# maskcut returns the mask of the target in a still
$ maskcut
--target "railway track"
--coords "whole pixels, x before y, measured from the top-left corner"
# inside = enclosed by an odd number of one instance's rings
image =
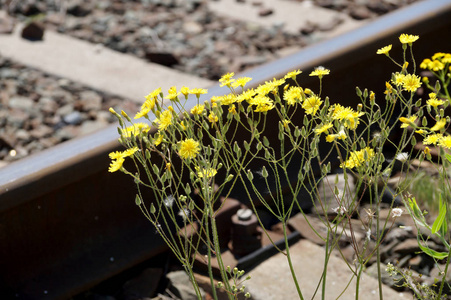
[[[108,153],[119,148],[115,124],[91,135],[72,140],[8,165],[0,170],[0,295],[5,295],[6,299],[67,299],[100,283],[167,250],[164,244],[134,204],[135,187],[124,175],[107,172],[109,162]],[[374,54],[377,49],[388,44],[394,44],[393,53],[400,53],[396,47],[399,33],[410,33],[420,35],[420,40],[414,46],[415,57],[419,60],[439,51],[451,51],[451,41],[448,36],[451,31],[451,3],[447,0],[428,0],[422,1],[384,16],[351,32],[308,47],[300,52],[249,71],[245,75],[253,78],[252,84],[257,85],[294,69],[301,69],[306,73],[320,64],[330,69],[332,74],[325,79],[323,93],[336,101],[352,104],[355,99],[355,85],[370,89],[379,94],[383,93],[384,81],[395,68],[388,60]],[[315,88],[317,81],[304,75],[300,85]],[[209,96],[224,94],[224,90],[217,85],[209,89]]]

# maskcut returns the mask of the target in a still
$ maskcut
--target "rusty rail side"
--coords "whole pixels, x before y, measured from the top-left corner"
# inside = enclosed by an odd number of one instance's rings
[[[135,188],[131,182],[121,174],[108,174],[108,153],[118,148],[116,126],[112,126],[91,135],[73,140],[11,164],[0,170],[0,294],[23,299],[66,299],[96,284],[165,250],[164,245],[133,203]],[[393,53],[399,52],[397,36],[401,33],[413,33],[421,36],[413,47],[418,60],[431,55],[436,51],[451,51],[451,40],[444,37],[451,31],[451,3],[447,0],[426,0],[394,12],[351,32],[306,48],[293,55],[246,72],[245,76],[254,77],[253,86],[282,75],[294,69],[302,69],[307,75],[314,66],[323,65],[332,70],[331,75],[325,78],[324,95],[332,96],[334,101],[352,103],[357,100],[354,90],[355,86],[367,87],[378,93],[384,90],[384,82],[395,68],[385,57],[374,55],[377,49],[390,43],[394,45]],[[302,85],[316,87],[317,81],[304,75],[301,80]],[[216,86],[210,89],[209,95],[220,95],[225,93],[223,89]]]

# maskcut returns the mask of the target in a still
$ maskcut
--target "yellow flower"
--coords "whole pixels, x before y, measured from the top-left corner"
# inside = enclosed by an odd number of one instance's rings
[[[404,83],[405,75],[401,73],[398,73],[398,72],[394,74],[394,80],[392,80],[393,83],[398,86],[403,84]]]
[[[232,87],[235,88],[239,87],[240,85],[243,89],[244,87],[248,82],[252,80],[252,78],[248,77],[241,77],[237,79],[236,80],[236,81],[232,83]]]
[[[399,120],[404,124],[401,124],[401,128],[406,128],[410,126],[415,127],[416,127],[416,124],[414,123],[418,116],[414,115],[408,118],[404,117],[400,117]]]
[[[326,123],[328,124],[325,124],[314,130],[318,136],[319,135],[321,135],[319,134],[329,131],[327,130],[331,128],[334,126],[330,123]]]
[[[257,94],[264,96],[268,94],[272,93],[274,94],[278,92],[278,90],[279,86],[285,83],[285,81],[284,79],[280,79],[278,80],[274,78],[273,81],[266,81],[265,84],[261,85],[258,86],[256,90]]]
[[[401,34],[399,38],[400,42],[403,44],[407,44],[411,45],[414,42],[419,39],[419,36],[415,35]]]
[[[199,142],[198,142],[191,138],[187,139],[183,140],[185,141],[180,142],[180,146],[179,153],[180,157],[184,159],[191,159],[195,157],[199,152],[200,151]]]
[[[430,93],[429,95],[433,94],[435,96],[432,96],[428,101],[427,99],[427,104],[431,106],[436,108],[437,107],[444,104],[445,102],[442,100],[436,98],[435,93]]]
[[[214,112],[210,112],[209,116],[208,117],[209,122],[214,123],[218,122],[219,118],[218,117]]]
[[[386,89],[384,93],[385,94],[391,94],[393,92],[393,88],[389,82],[386,82]]]
[[[430,155],[430,148],[429,147],[425,147],[424,152],[426,155]]]
[[[180,91],[185,97],[189,94],[190,89],[187,87],[183,86]]]
[[[336,135],[332,134],[326,136],[326,141],[328,142],[332,142],[336,139]]]
[[[325,68],[321,66],[319,66],[313,71],[308,75],[311,76],[317,76],[321,79],[323,76],[328,75],[330,74],[330,70]]]
[[[258,95],[253,98],[250,102],[249,100],[249,104],[254,105],[256,105],[256,108],[253,110],[256,112],[265,112],[270,110],[274,108],[274,104],[272,100],[268,97],[263,95]]]
[[[284,76],[284,79],[295,79],[297,75],[301,74],[303,72],[299,70],[295,70],[293,71],[292,71],[288,73]]]
[[[155,102],[152,102],[152,103],[150,106],[147,100],[141,107],[140,111],[135,115],[134,119],[138,119],[143,117],[147,117],[148,113],[151,111],[151,107],[152,107],[152,109],[155,104]]]
[[[192,113],[190,114],[197,115],[201,115],[204,110],[204,105],[197,104],[197,105],[192,108],[190,112]]]
[[[445,53],[441,60],[442,63],[447,64],[451,63],[451,54],[449,53]]]
[[[289,89],[285,91],[283,95],[283,99],[287,102],[288,105],[294,105],[299,102],[300,102],[303,93],[302,88],[298,87],[290,87]]]
[[[359,124],[359,117],[363,115],[365,113],[354,111],[352,108],[348,107],[344,107],[339,104],[334,104],[330,109],[332,112],[332,117],[334,120],[338,120],[342,122],[345,127],[351,129],[356,129],[358,124]]]
[[[237,102],[248,101],[249,101],[256,95],[256,91],[253,89],[249,89],[237,96]]]
[[[439,59],[445,56],[447,54],[440,52],[436,53],[432,56],[433,61],[434,60]]]
[[[438,131],[444,128],[446,124],[446,120],[447,119],[443,118],[438,121],[437,122],[430,130],[433,131]]]
[[[235,74],[236,73],[232,72],[222,75],[222,76],[219,80],[220,84],[221,83],[220,87],[226,86],[230,87],[231,85],[235,80],[233,77]]]
[[[207,89],[197,88],[189,90],[189,94],[193,94],[196,95],[197,98],[199,98],[201,94],[205,94],[209,91]]]
[[[449,136],[443,137],[439,140],[439,141],[438,145],[445,148],[450,149],[451,149],[451,136],[447,135]]]
[[[135,136],[140,135],[138,134],[142,132],[144,133],[148,132],[150,130],[150,126],[146,123],[143,123],[139,122],[141,123],[136,123],[131,126],[126,127],[121,133],[124,138],[130,138],[132,134],[133,135]]]
[[[291,122],[290,120],[282,120],[282,123],[285,129],[288,129],[288,127]]]
[[[117,151],[109,153],[109,158],[113,160],[114,159],[123,158],[123,153],[120,151]]]
[[[420,65],[420,68],[424,69],[428,69],[429,67],[430,62],[431,64],[431,60],[427,58],[428,59],[424,59]]]
[[[148,113],[153,109],[157,100],[157,98],[160,94],[161,92],[161,88],[158,88],[153,91],[146,96],[145,97],[145,101],[141,107],[140,111],[135,115],[134,119],[138,119],[142,117],[147,117]]]
[[[174,86],[172,86],[168,91],[168,95],[164,98],[168,99],[172,101],[178,98],[178,95],[182,94],[181,93],[176,91],[176,87]]]
[[[308,114],[314,115],[316,113],[320,106],[323,102],[318,96],[314,95],[313,95],[304,100],[304,101],[301,107],[305,109],[305,113]]]
[[[181,120],[180,125],[182,129],[182,130],[186,130],[187,129],[186,125],[184,121],[182,121]]]
[[[202,171],[199,167],[195,167],[196,171],[198,171],[197,175],[198,175],[199,178],[209,178],[213,177],[217,174],[217,170],[213,168],[202,169]]]
[[[164,130],[169,127],[172,123],[172,113],[170,110],[166,110],[161,113],[159,118],[155,121],[158,123],[159,123],[158,129],[160,130]]]
[[[147,101],[148,100],[150,99],[155,100],[161,93],[161,88],[158,88],[156,89],[150,93],[145,97]]]
[[[391,44],[389,45],[384,47],[377,50],[377,54],[383,54],[388,55],[390,50],[392,49],[392,45]]]
[[[159,132],[154,141],[154,145],[157,146],[161,144],[163,140],[163,135],[160,133]]]
[[[375,155],[374,150],[368,147],[366,147],[363,149],[358,151],[354,151],[350,153],[349,157],[345,162],[340,165],[341,168],[347,168],[351,169],[355,167],[359,167],[365,163],[365,161],[369,161],[375,157]],[[366,155],[366,160],[365,158]]]
[[[111,164],[110,162],[109,172],[115,172],[122,168],[123,163],[126,157],[132,156],[133,154],[139,150],[137,147],[134,147],[121,152],[120,151],[112,152],[109,155],[110,159],[112,159]]]
[[[410,92],[415,92],[420,86],[421,88],[421,79],[419,76],[410,74],[406,74],[403,80],[403,85],[404,89]]]
[[[109,167],[108,171],[112,173],[113,172],[115,172],[122,168],[123,162],[124,162],[124,158],[123,157],[119,157],[111,162]]]
[[[443,136],[441,135],[443,134],[432,134],[428,136],[423,140],[423,144],[426,145],[436,145]]]
[[[139,150],[138,147],[134,147],[126,150],[122,153],[123,157],[127,157],[131,156]]]
[[[232,104],[228,109],[229,113],[234,114],[238,113],[236,112],[236,108],[234,104]]]
[[[211,101],[212,107],[217,107],[217,103],[215,103],[219,101],[219,103],[222,99],[222,97],[220,96],[213,96],[210,101]]]
[[[428,69],[429,69],[436,72],[437,71],[443,70],[445,66],[443,63],[438,60],[434,60],[428,64]]]
[[[264,103],[257,105],[257,107],[253,110],[256,112],[266,112],[274,108],[274,104],[272,101],[268,103]]]
[[[236,95],[234,94],[228,94],[223,96],[222,96],[220,101],[221,103],[221,105],[230,105],[236,102]]]

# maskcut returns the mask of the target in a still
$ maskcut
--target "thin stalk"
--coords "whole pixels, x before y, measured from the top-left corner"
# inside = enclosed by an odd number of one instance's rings
[[[326,290],[326,285],[327,269],[329,257],[329,244],[330,234],[330,230],[328,230],[327,235],[325,247],[325,255],[324,266],[322,282],[322,300],[325,300]]]
[[[202,300],[202,295],[200,291],[200,289],[198,285],[196,280],[195,279],[192,268],[189,266],[185,266],[185,269],[189,276],[191,282],[195,291],[196,295],[199,300]],[[216,296],[215,299],[216,300],[217,300]]]
[[[299,299],[303,300],[304,298],[301,291],[295,272],[292,262],[289,247],[288,240],[287,238],[286,223],[284,220],[282,223],[283,227],[284,241],[285,239],[286,255],[287,259],[290,269],[291,274],[297,290],[299,297]]]
[[[358,274],[356,280],[356,298],[354,299],[358,300],[359,298],[359,288],[361,276],[363,269],[363,264],[360,263],[360,266]]]
[[[211,251],[211,247],[207,244],[208,270],[209,278],[210,276],[210,281],[213,297],[215,300],[219,300],[218,299],[216,291],[216,288],[214,283],[214,279],[211,264],[211,257],[212,259]],[[206,218],[206,223],[207,223],[205,227],[207,239],[208,242],[209,232],[208,218]]]
[[[443,288],[446,280],[445,276],[446,277],[448,270],[448,269],[450,262],[451,251],[451,247],[449,247],[448,255],[446,264],[444,272],[444,276],[443,276],[439,291],[439,293],[437,299],[441,299],[441,294],[442,296]]]
[[[377,198],[376,209],[377,216],[376,217],[376,240],[378,244],[376,248],[376,257],[377,271],[378,279],[379,299],[383,300],[382,285],[382,277],[381,270],[380,265],[381,267],[380,250],[380,228],[379,230],[380,222],[380,218],[379,214],[380,210],[380,203],[378,193],[378,186],[379,185],[375,184],[375,194]]]
[[[214,216],[212,215],[211,217],[211,221],[213,240],[214,245],[217,259],[222,279],[227,291],[231,291],[231,288],[229,283],[228,278],[221,255],[221,250],[219,245],[219,241],[218,237],[216,224]],[[232,297],[231,293],[227,293],[229,300],[233,300],[233,295]]]

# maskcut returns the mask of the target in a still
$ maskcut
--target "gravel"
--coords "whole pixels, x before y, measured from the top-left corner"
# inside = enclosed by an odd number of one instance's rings
[[[9,17],[0,21],[0,32],[8,34],[15,21],[35,23],[30,39],[40,39],[40,29],[53,30],[176,69],[205,78],[215,80],[227,72],[236,72],[277,59],[284,50],[305,46],[315,40],[315,34],[319,31],[330,30],[337,24],[320,28],[310,23],[296,34],[285,32],[280,24],[268,28],[216,15],[209,10],[205,0],[133,0],[108,0],[94,1],[72,0],[68,1],[56,0],[0,0],[0,6],[8,11]],[[109,106],[132,113],[138,109],[132,102],[99,92],[63,78],[58,78],[30,68],[0,56],[0,167],[8,163],[75,137],[89,133],[116,121],[108,112]],[[371,19],[413,2],[413,0],[315,0],[313,4],[345,13],[356,19]],[[261,19],[271,13],[270,8],[262,6],[260,13]],[[257,0],[251,3],[258,6],[263,4]]]
[[[109,124],[117,121],[108,111],[109,107],[114,107],[119,110],[123,109],[128,112],[132,112],[138,110],[138,105],[130,101],[111,95],[96,91],[75,82],[49,75],[37,70],[22,65],[0,56],[0,166],[68,140],[92,132]]]
[[[311,37],[315,32],[332,30],[337,24],[333,19],[329,25],[320,27],[310,24],[303,28],[299,28],[297,34],[285,32],[281,23],[268,28],[217,15],[209,10],[208,1],[196,0],[148,0],[134,1],[116,0],[84,1],[80,0],[62,1],[48,0],[44,1],[26,0],[24,1],[12,1],[8,8],[11,14],[22,20],[33,18],[42,21],[46,27],[81,39],[100,44],[118,51],[131,54],[141,58],[205,78],[216,80],[223,74],[230,71],[239,72],[256,65],[262,64],[278,57],[278,50],[291,47],[302,47],[316,39]],[[313,4],[345,13],[357,20],[371,19],[414,2],[413,0],[315,0]],[[271,13],[271,7],[266,7],[262,1],[252,1],[253,5],[260,6],[259,15],[263,18]],[[271,5],[277,5],[274,0]],[[1,4],[7,0],[0,0]],[[277,0],[282,2],[291,0]]]

